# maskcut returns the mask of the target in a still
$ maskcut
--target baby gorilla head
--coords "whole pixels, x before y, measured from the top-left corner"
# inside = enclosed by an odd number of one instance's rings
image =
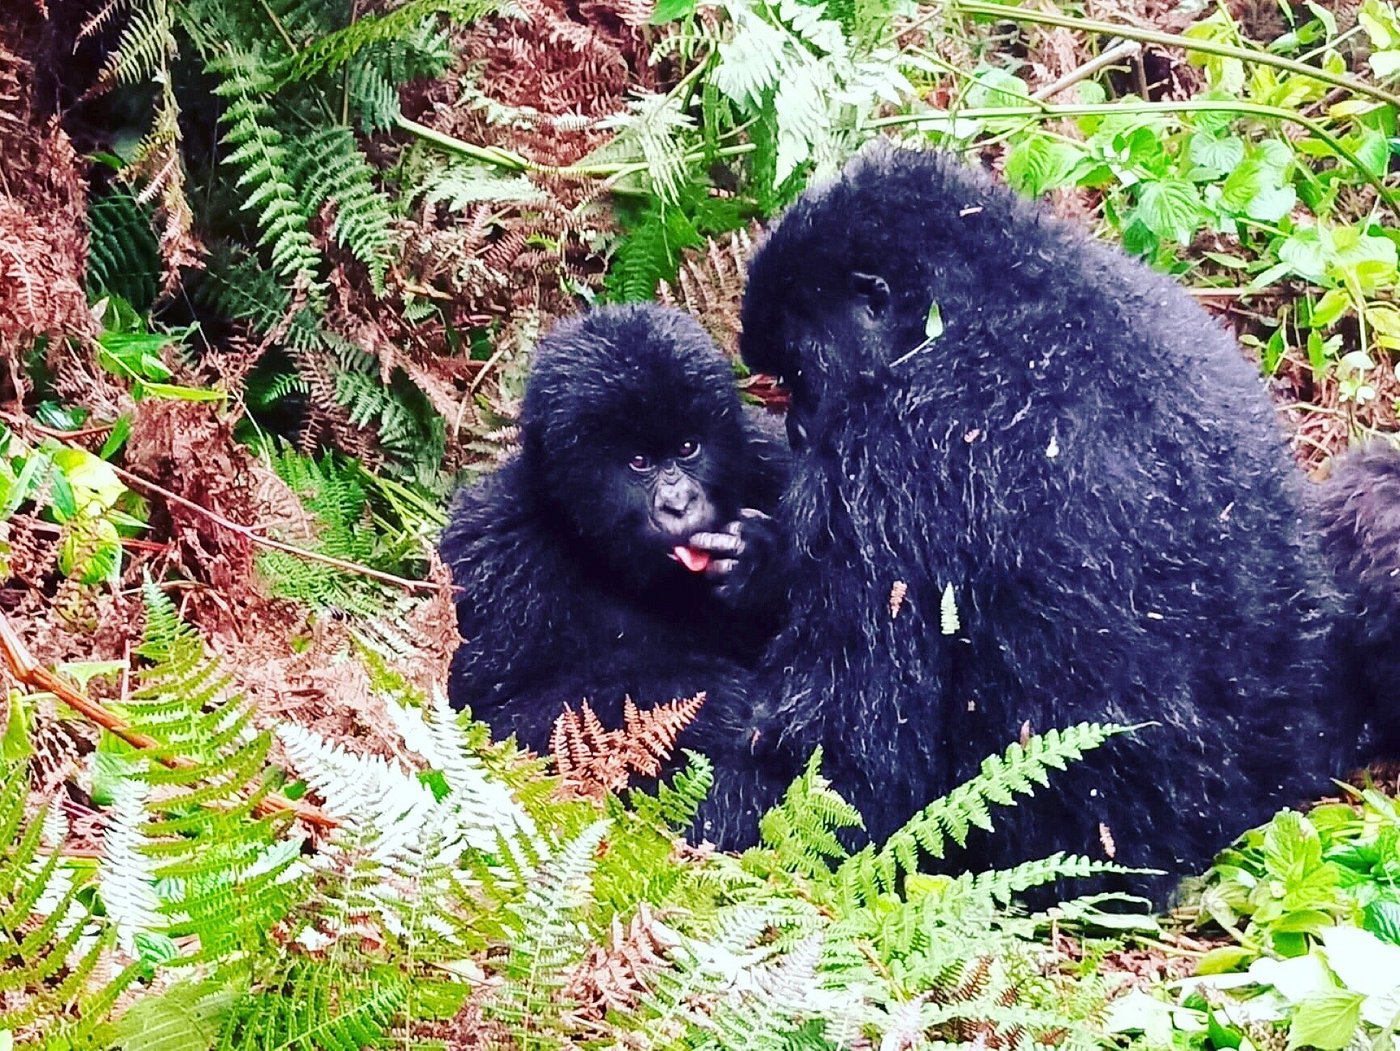
[[[691,554],[686,545],[694,534],[711,531],[734,518],[740,508],[736,466],[746,462],[745,432],[731,368],[702,329],[684,314],[651,306],[620,306],[599,309],[560,324],[542,341],[536,353],[521,416],[524,468],[556,527],[607,569],[634,583],[647,584],[681,571],[675,556]],[[703,568],[703,560],[685,568]]]

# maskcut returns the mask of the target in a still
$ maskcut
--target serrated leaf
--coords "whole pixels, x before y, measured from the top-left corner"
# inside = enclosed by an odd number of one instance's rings
[[[1288,1048],[1314,1047],[1322,1051],[1339,1051],[1350,1043],[1360,1021],[1363,996],[1343,990],[1334,990],[1315,995],[1301,1002],[1296,1009],[1289,1032]]]
[[[1042,136],[1031,136],[1017,143],[1006,157],[1005,178],[1015,189],[1029,196],[1038,196],[1072,182],[1072,172],[1084,155],[1082,149],[1076,145]]]
[[[1218,138],[1201,134],[1192,135],[1188,149],[1188,155],[1193,164],[1220,173],[1232,172],[1243,160],[1245,155],[1245,146],[1241,139],[1234,135]]]
[[[950,582],[944,589],[940,601],[940,628],[943,635],[955,635],[960,629],[960,623],[953,586]]]
[[[1368,904],[1364,911],[1364,925],[1366,929],[1390,944],[1400,945],[1400,902],[1392,899],[1379,899]]]
[[[1171,179],[1147,183],[1142,189],[1136,213],[1145,226],[1159,237],[1172,239],[1184,245],[1190,242],[1203,218],[1200,196],[1195,186],[1184,180]]]

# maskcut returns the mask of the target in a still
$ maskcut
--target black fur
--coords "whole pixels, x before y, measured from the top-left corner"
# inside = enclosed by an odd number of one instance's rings
[[[1338,583],[1353,605],[1346,623],[1355,667],[1366,692],[1366,710],[1376,754],[1400,755],[1400,452],[1376,441],[1339,457],[1320,490],[1316,511],[1329,561],[1338,569]]]
[[[746,585],[730,602],[718,597],[714,580],[688,572],[667,557],[668,541],[647,528],[646,509],[631,499],[628,460],[635,450],[672,450],[687,438],[700,440],[694,471],[714,514],[701,528],[718,528],[746,508],[772,511],[786,478],[787,450],[777,431],[742,410],[730,366],[695,322],[675,311],[641,305],[601,309],[557,325],[536,350],[522,410],[522,450],[491,477],[461,493],[440,546],[460,590],[457,611],[463,641],[454,658],[448,692],[455,707],[468,706],[501,737],[514,732],[523,744],[541,751],[563,706],[587,698],[607,725],[620,725],[624,695],[644,707],[706,691],[710,699],[696,729],[683,743],[709,748],[705,730],[726,710],[744,711],[745,665],[757,655],[777,620],[771,596],[747,576],[754,552],[738,566]],[[761,530],[751,547],[770,555]]]
[[[759,775],[741,754],[729,758],[735,783],[782,783],[815,745],[824,747],[826,776],[863,811],[871,835],[882,838],[1021,734],[1088,720],[1159,723],[1092,753],[1031,800],[998,815],[996,835],[975,834],[961,866],[995,866],[1064,850],[1104,858],[1107,830],[1119,862],[1181,874],[1198,871],[1237,834],[1285,806],[1316,796],[1350,759],[1358,728],[1335,688],[1333,630],[1340,608],[1303,521],[1303,480],[1290,461],[1260,379],[1227,335],[1179,286],[946,156],[887,149],[857,158],[835,183],[808,191],[777,224],[753,260],[743,307],[743,355],[754,369],[782,376],[794,393],[788,431],[800,447],[783,510],[800,558],[791,584],[791,617],[764,657],[753,730],[772,752]],[[709,819],[718,840],[733,847],[753,839],[754,812],[721,799]],[[940,633],[940,595],[951,585],[962,626],[953,637]],[[925,341],[930,301],[937,302],[944,331]],[[1135,884],[1161,898],[1174,882],[1170,877]],[[889,610],[895,581],[908,588],[897,618]]]

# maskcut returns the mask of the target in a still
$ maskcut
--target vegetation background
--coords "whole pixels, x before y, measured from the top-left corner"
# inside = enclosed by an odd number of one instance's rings
[[[801,1048],[1394,1048],[1400,1023],[1400,820],[1394,771],[1376,770],[1304,815],[1289,812],[1242,838],[1166,917],[1125,899],[1080,898],[1028,913],[1015,895],[1035,885],[1112,868],[1111,829],[1097,858],[1056,856],[1003,872],[931,877],[916,870],[1122,727],[1071,726],[1019,741],[887,842],[850,856],[832,832],[859,819],[811,768],[763,823],[763,844],[737,859],[685,844],[678,834],[711,779],[703,756],[653,792],[628,791],[629,776],[654,774],[696,704],[689,698],[605,728],[584,709],[560,723],[553,762],[522,754],[446,709],[440,692],[455,635],[447,578],[431,552],[450,490],[508,456],[530,348],[549,320],[593,302],[659,298],[693,311],[732,352],[745,260],[765,221],[876,134],[956,151],[1183,281],[1240,339],[1275,396],[1301,470],[1317,473],[1351,440],[1400,430],[1400,199],[1396,175],[1400,14],[1387,2],[1090,0],[1017,6],[967,0],[8,0],[0,29],[0,668],[0,1046],[127,1049],[436,1047]],[[735,365],[747,396],[781,409],[782,392]]]

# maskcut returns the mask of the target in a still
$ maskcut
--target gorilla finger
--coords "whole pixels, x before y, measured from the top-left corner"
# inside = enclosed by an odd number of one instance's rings
[[[758,520],[771,520],[771,516],[760,510],[752,508],[741,508],[738,512],[739,519]]]
[[[689,540],[689,546],[707,552],[714,555],[734,557],[742,554],[745,546],[743,539],[736,534],[707,532],[693,534]]]
[[[710,562],[705,571],[706,578],[721,580],[727,580],[739,564],[735,559],[715,559]]]

